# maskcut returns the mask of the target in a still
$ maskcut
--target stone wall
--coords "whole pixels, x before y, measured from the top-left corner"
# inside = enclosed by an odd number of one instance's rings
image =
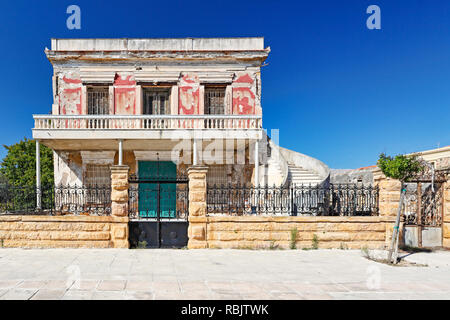
[[[255,216],[209,216],[192,218],[193,223],[206,221],[206,239],[208,248],[268,248],[272,247],[289,248],[292,240],[291,235],[291,229],[297,228],[297,235],[295,242],[297,248],[312,248],[314,235],[317,239],[318,248],[337,248],[360,249],[365,247],[373,249],[380,249],[387,248],[389,244],[390,230],[391,226],[394,222],[394,218],[378,217],[323,217]]]
[[[189,168],[188,172],[189,178],[189,213],[188,248],[268,248],[272,247],[289,248],[294,240],[297,248],[313,248],[313,239],[317,238],[317,247],[322,248],[337,248],[360,249],[365,247],[381,249],[388,248],[395,220],[395,205],[389,202],[396,200],[395,193],[396,185],[390,180],[389,190],[384,190],[385,209],[390,207],[390,211],[383,211],[380,216],[360,217],[325,217],[303,216],[299,217],[283,216],[227,216],[223,215],[207,216],[206,211],[206,175],[209,168],[197,166]],[[297,236],[293,240],[291,233],[293,229],[297,229]]]
[[[41,248],[128,248],[128,217],[98,216],[42,216],[32,215],[28,216],[22,215],[5,215],[0,217],[0,247]]]

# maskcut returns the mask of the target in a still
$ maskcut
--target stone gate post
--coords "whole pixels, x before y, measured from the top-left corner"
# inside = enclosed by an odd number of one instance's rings
[[[119,220],[123,223],[112,224],[111,228],[115,228],[111,232],[113,246],[117,248],[129,248],[128,233],[129,233],[128,222],[128,187],[129,189],[128,177],[129,167],[125,165],[113,165],[110,167],[111,173],[111,218],[114,220]]]
[[[388,178],[383,174],[379,168],[373,171],[374,185],[379,187],[379,216],[385,218],[386,232],[385,245],[387,249],[390,245],[390,244],[398,208],[400,198],[401,186],[401,182],[392,178]],[[401,221],[399,230],[400,232],[399,236],[400,244],[402,244],[403,230],[403,224]]]
[[[204,166],[193,166],[188,169],[189,187],[189,212],[188,241],[188,248],[192,249],[199,248],[207,248],[207,222],[206,213],[207,205],[206,201],[207,193],[206,176],[208,168]]]

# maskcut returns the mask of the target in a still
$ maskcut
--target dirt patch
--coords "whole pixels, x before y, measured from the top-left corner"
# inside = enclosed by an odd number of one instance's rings
[[[378,256],[374,254],[367,250],[362,250],[362,256],[367,259],[378,263],[382,263],[390,266],[397,267],[427,267],[429,266],[425,264],[421,264],[407,261],[401,258],[398,258],[398,263],[394,264],[388,261],[387,257]],[[406,253],[408,252],[403,252]]]

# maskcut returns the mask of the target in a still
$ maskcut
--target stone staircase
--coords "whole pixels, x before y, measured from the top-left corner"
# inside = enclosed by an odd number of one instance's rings
[[[260,165],[259,172],[259,183],[262,185],[273,185],[280,186],[294,184],[309,184],[314,185],[324,183],[329,180],[330,170],[324,163],[316,159],[301,153],[278,146],[271,140],[266,138],[266,144],[259,150],[260,158],[264,163]]]
[[[288,162],[288,171],[289,169],[288,177],[288,181],[293,184],[310,184],[314,185],[323,182],[324,179],[320,177],[318,173],[314,172],[315,171],[305,169],[300,166]]]
[[[267,175],[272,176],[282,176],[282,171],[280,163],[278,159],[269,158],[267,162],[268,166]]]

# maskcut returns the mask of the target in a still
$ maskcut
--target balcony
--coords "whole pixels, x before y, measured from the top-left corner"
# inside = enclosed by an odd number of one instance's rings
[[[69,140],[100,139],[135,139],[139,140],[146,139],[210,139],[214,138],[235,139],[260,139],[262,135],[262,117],[253,115],[134,115],[33,115],[35,124],[33,130],[33,139],[46,140],[65,139]]]

